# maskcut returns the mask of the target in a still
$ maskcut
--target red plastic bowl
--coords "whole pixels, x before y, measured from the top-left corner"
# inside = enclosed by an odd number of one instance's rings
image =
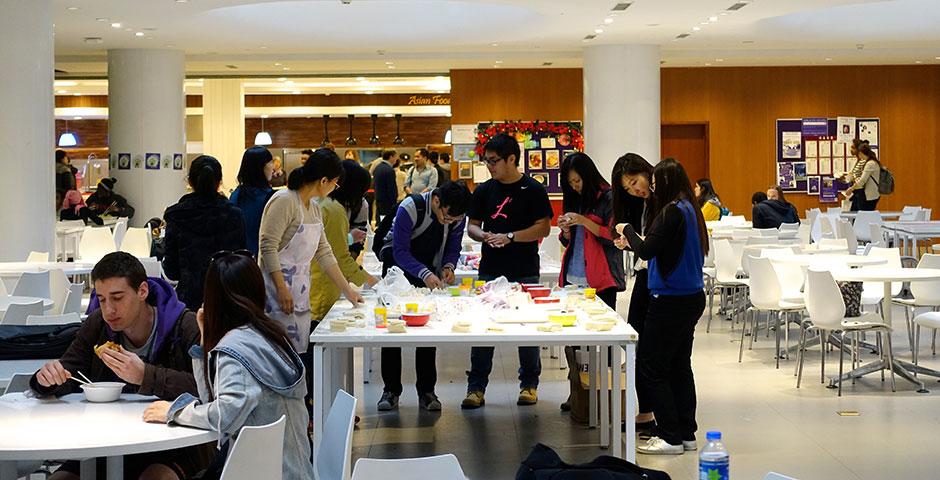
[[[530,289],[535,288],[544,288],[544,285],[540,284],[523,284],[525,283],[521,284],[521,288],[523,292],[528,292]]]
[[[533,299],[541,297],[548,297],[551,293],[551,288],[545,287],[530,287],[527,291]]]
[[[402,313],[401,316],[403,320],[405,320],[407,326],[416,327],[423,326],[427,324],[430,318],[430,313]]]
[[[533,300],[535,304],[549,304],[560,303],[560,298],[558,297],[537,297],[539,298],[534,298]]]

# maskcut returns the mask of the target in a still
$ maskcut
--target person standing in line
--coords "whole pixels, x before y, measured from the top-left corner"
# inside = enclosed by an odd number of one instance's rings
[[[404,189],[407,194],[421,194],[430,191],[437,187],[438,181],[438,174],[437,170],[433,164],[429,164],[428,160],[429,154],[428,150],[424,148],[419,148],[414,155],[414,164],[408,172],[407,177],[404,183]]]
[[[376,164],[373,170],[373,181],[375,194],[376,216],[376,221],[381,221],[381,218],[387,215],[394,215],[398,197],[398,190],[395,170],[394,165],[398,163],[398,153],[393,149],[384,149],[381,154],[381,158],[375,162]]]
[[[287,175],[283,170],[283,164],[282,160],[280,156],[273,156],[272,164],[273,166],[273,170],[270,182],[269,183],[272,188],[284,187],[286,184]]]
[[[178,280],[176,290],[179,297],[190,310],[196,311],[202,304],[204,278],[211,254],[219,251],[244,249],[246,240],[244,217],[240,209],[230,203],[219,191],[222,180],[222,167],[216,158],[202,154],[191,162],[187,180],[194,191],[181,197],[178,203],[167,208],[163,216],[166,222],[165,240],[164,273],[172,280]]]
[[[652,403],[656,421],[651,438],[637,447],[637,451],[644,454],[671,455],[696,450],[695,431],[696,394],[691,361],[695,326],[706,308],[702,270],[708,247],[707,232],[701,210],[693,204],[695,199],[689,179],[681,163],[667,158],[654,168],[650,189],[653,193],[654,207],[646,237],[642,239],[630,223],[618,225],[618,229],[639,257],[649,262],[649,287],[652,295],[644,327],[644,340],[638,347],[642,352],[637,359],[638,388],[645,390]]]
[[[300,160],[301,166],[305,164],[306,164],[307,160],[313,155],[314,151],[311,149],[305,149],[301,151]]]
[[[411,284],[417,287],[439,288],[456,283],[455,269],[459,260],[465,226],[465,216],[471,201],[471,194],[463,182],[448,182],[443,186],[421,194],[412,194],[403,201],[398,208],[391,228],[384,241],[380,256],[385,271],[392,266],[400,267]],[[415,356],[416,388],[420,407],[429,411],[441,411],[441,403],[434,391],[437,379],[436,362],[436,347],[417,347]],[[383,393],[377,405],[379,411],[397,410],[403,389],[401,378],[401,348],[387,347],[381,349],[382,376],[384,384]]]
[[[76,177],[77,169],[70,165],[70,159],[66,151],[58,149],[55,152],[55,178],[56,200],[56,207],[62,205],[66,192],[77,189]]]
[[[492,178],[476,187],[469,212],[468,236],[482,243],[479,279],[488,281],[502,276],[510,281],[524,283],[538,283],[539,277],[538,242],[549,235],[553,211],[545,189],[539,182],[519,172],[520,150],[515,138],[500,133],[485,144],[483,159]],[[494,347],[471,347],[471,369],[468,375],[468,392],[461,408],[474,409],[484,405],[484,394],[492,368]],[[520,390],[517,405],[533,405],[537,403],[537,391],[541,366],[538,347],[519,347],[520,370],[519,368]]]
[[[710,179],[703,178],[696,181],[694,185],[694,192],[697,204],[702,211],[705,221],[716,221],[721,218],[723,207]]]
[[[858,150],[858,160],[851,173],[847,176],[847,180],[853,184],[843,193],[845,197],[851,200],[851,211],[871,211],[876,210],[880,195],[878,182],[881,174],[881,166],[876,154],[867,144],[863,144]]]
[[[336,188],[344,172],[341,161],[334,151],[321,147],[313,153],[304,165],[292,171],[288,179],[288,189],[276,191],[263,210],[259,239],[260,264],[264,277],[266,296],[265,314],[282,324],[297,351],[303,354],[307,352],[311,327],[310,293],[311,287],[310,263],[315,259],[325,273],[346,298],[355,305],[362,302],[362,296],[350,287],[339,266],[326,237],[320,209],[314,199],[326,197]],[[306,355],[303,360],[310,362],[312,357]]]
[[[252,146],[244,152],[240,168],[237,177],[239,185],[230,195],[229,202],[238,207],[242,212],[245,220],[246,238],[246,248],[256,256],[258,252],[259,232],[262,212],[267,202],[274,193],[270,183],[274,170],[273,158],[269,150],[262,146]]]
[[[401,202],[408,194],[405,190],[405,183],[408,177],[407,171],[409,167],[404,162],[410,159],[406,152],[398,157],[394,165],[396,180],[397,193],[396,202]]]
[[[612,191],[614,218],[615,224],[626,223],[639,227],[639,234],[645,235],[649,214],[653,212],[650,186],[654,168],[643,157],[634,153],[627,153],[617,160],[612,171],[613,186]],[[627,321],[639,335],[640,343],[644,340],[643,330],[651,296],[648,285],[648,263],[637,256],[634,260],[634,280],[628,310]],[[655,425],[652,403],[646,395],[638,389],[638,412],[635,418],[636,430],[641,440],[648,440]],[[613,240],[616,247],[626,250],[630,246],[625,238],[619,235]]]

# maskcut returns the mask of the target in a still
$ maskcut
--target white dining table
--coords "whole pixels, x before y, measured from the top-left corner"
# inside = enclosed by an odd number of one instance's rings
[[[839,245],[829,245],[813,244],[801,247],[801,253],[811,255],[826,254],[838,254],[843,253],[848,254],[848,247]]]
[[[855,267],[885,265],[888,261],[886,258],[860,255],[838,254],[812,255],[804,254],[799,254],[795,255],[783,255],[770,257],[771,263],[788,264],[792,264],[813,267],[828,267],[832,268],[843,267]]]
[[[63,271],[66,276],[73,276],[90,274],[96,263],[79,261],[77,262],[0,262],[0,277],[17,277],[24,273],[33,273],[58,269]]]
[[[887,325],[892,327],[892,282],[940,280],[940,269],[916,268],[895,268],[879,266],[853,269],[844,268],[831,270],[834,279],[838,281],[877,282],[883,283],[884,289],[882,304],[882,314]],[[914,376],[913,372],[940,378],[940,371],[930,369],[902,360],[895,354],[889,359],[886,352],[880,359],[855,369],[839,377],[830,379],[830,385],[835,385],[837,381],[858,378],[868,374],[882,371],[893,366],[894,373],[919,386],[918,393],[927,393],[924,382]],[[888,360],[892,361],[890,366]]]
[[[43,309],[44,311],[52,309],[54,303],[52,299],[48,298],[24,296],[16,296],[8,295],[6,296],[0,296],[0,315],[2,315],[8,308],[10,304],[31,304],[39,301],[43,301]]]
[[[147,423],[142,420],[144,409],[157,398],[123,393],[119,401],[108,403],[92,403],[85,401],[83,394],[72,394],[57,398],[42,399],[30,398],[23,393],[12,393],[0,397],[0,480],[14,480],[16,476],[16,462],[55,459],[83,459],[99,457],[107,458],[107,480],[123,480],[123,456],[128,455],[167,450],[214,442],[218,438],[215,432],[186,427]],[[95,474],[92,462],[83,462],[82,479],[93,479]]]

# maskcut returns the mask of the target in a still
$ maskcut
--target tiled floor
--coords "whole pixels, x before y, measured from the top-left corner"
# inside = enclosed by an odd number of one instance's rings
[[[916,394],[912,384],[898,378],[896,394],[876,374],[844,387],[843,398],[819,383],[819,349],[813,347],[806,361],[802,388],[796,390],[794,373],[795,355],[775,371],[772,340],[760,335],[753,351],[746,351],[743,363],[737,363],[738,336],[730,334],[729,322],[716,320],[711,334],[704,333],[704,317],[699,325],[693,356],[698,395],[699,444],[703,444],[705,430],[721,430],[731,454],[732,479],[760,479],[770,469],[801,479],[838,479],[939,478],[940,461],[935,441],[940,430],[940,386],[936,379],[926,378],[929,394]],[[419,410],[413,388],[413,353],[404,355],[406,389],[399,412],[379,413],[374,408],[382,390],[377,355],[372,382],[359,392],[361,423],[354,436],[353,460],[360,457],[393,458],[455,453],[469,479],[512,479],[521,461],[537,441],[553,447],[567,462],[583,462],[606,453],[596,446],[597,433],[571,421],[557,406],[567,397],[566,371],[544,351],[539,404],[532,407],[516,407],[518,361],[514,350],[499,349],[484,408],[463,412],[458,406],[465,392],[470,348],[438,350],[439,381],[437,391],[444,405],[443,413],[433,414]],[[689,453],[674,457],[638,456],[641,465],[666,471],[675,479],[697,479],[697,456]],[[901,309],[896,311],[895,349],[903,357],[910,358]],[[940,367],[940,360],[929,355],[929,335],[921,343],[926,366]],[[831,355],[826,374],[838,372],[838,355]],[[838,411],[858,411],[860,416],[839,416]],[[627,297],[622,294],[620,311],[625,312]],[[867,353],[863,360],[875,358]]]

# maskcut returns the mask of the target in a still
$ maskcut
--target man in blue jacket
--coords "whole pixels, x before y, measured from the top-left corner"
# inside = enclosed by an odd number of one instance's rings
[[[395,170],[393,166],[396,162],[398,154],[394,149],[386,149],[382,151],[381,158],[373,171],[373,182],[375,194],[376,212],[377,221],[387,215],[394,215],[398,196],[397,180]]]
[[[433,289],[456,283],[455,268],[459,260],[467,212],[471,199],[471,193],[463,182],[449,182],[436,189],[419,195],[409,195],[398,208],[391,228],[380,253],[386,269],[393,265],[402,269],[411,283],[416,286],[425,286]],[[440,411],[441,404],[434,392],[436,381],[436,349],[432,347],[417,347],[416,352],[416,386],[420,406],[430,411]],[[378,410],[385,411],[397,409],[403,388],[401,382],[401,348],[382,348],[382,375],[384,383],[383,395],[378,403]]]

